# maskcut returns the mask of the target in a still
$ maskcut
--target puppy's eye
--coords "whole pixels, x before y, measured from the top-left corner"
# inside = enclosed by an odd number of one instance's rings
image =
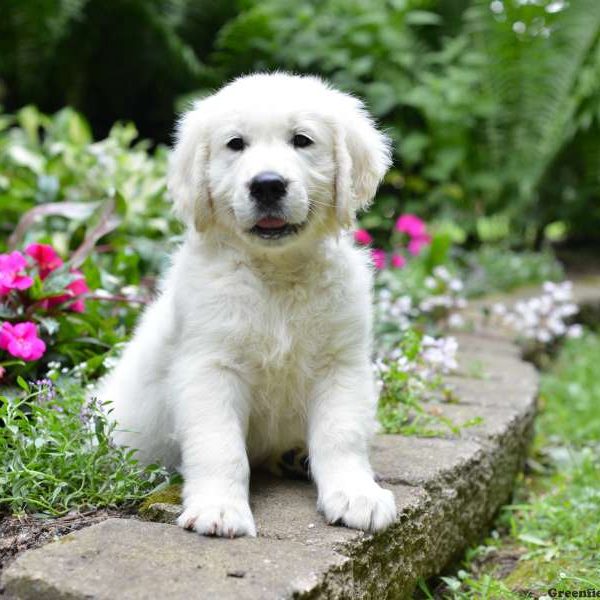
[[[234,137],[227,143],[227,147],[232,150],[238,152],[244,150],[246,144],[245,143],[244,139],[240,137]]]
[[[292,143],[295,148],[304,148],[310,146],[315,142],[305,135],[301,134],[295,134],[292,139]]]

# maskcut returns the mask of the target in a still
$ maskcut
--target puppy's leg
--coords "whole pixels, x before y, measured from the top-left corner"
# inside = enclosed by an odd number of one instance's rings
[[[190,379],[178,379],[178,388],[176,414],[178,434],[182,453],[182,471],[184,478],[183,498],[184,510],[178,519],[178,524],[182,527],[192,529],[201,534],[231,537],[247,535],[256,537],[256,530],[248,499],[249,493],[249,466],[245,444],[245,438],[248,416],[248,389],[234,372],[217,368],[197,368],[190,371],[189,367],[181,375]]]
[[[391,492],[380,487],[374,480],[368,457],[368,442],[374,426],[374,415],[375,403],[371,372],[368,367],[359,368],[339,367],[319,383],[309,417],[309,455],[311,472],[318,489],[318,507],[330,523],[341,522],[349,527],[374,531],[383,529],[395,520],[396,513],[395,501]]]

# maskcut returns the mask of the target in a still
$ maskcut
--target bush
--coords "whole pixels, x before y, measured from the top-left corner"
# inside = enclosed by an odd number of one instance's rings
[[[519,246],[539,246],[546,234],[597,239],[600,221],[600,181],[598,139],[600,132],[600,7],[596,0],[565,3],[553,1],[490,0],[302,0],[291,6],[283,0],[175,0],[115,0],[108,11],[101,0],[62,2],[9,0],[0,28],[0,72],[6,102],[11,109],[32,101],[51,111],[69,103],[90,117],[97,135],[106,135],[115,119],[134,119],[143,133],[163,142],[169,139],[176,109],[183,109],[190,97],[206,93],[235,76],[255,70],[282,69],[325,76],[341,88],[362,96],[394,140],[396,162],[364,227],[384,237],[401,211],[460,223],[463,235],[472,241],[483,240],[491,222],[502,237]]]
[[[16,376],[41,377],[48,362],[57,361],[67,368],[89,359],[99,375],[102,371],[102,357],[124,338],[153,287],[155,278],[166,259],[168,249],[180,231],[165,196],[166,152],[159,146],[151,157],[144,142],[133,143],[138,134],[132,125],[115,125],[105,140],[93,143],[86,120],[70,109],[64,109],[51,118],[28,106],[15,116],[0,116],[0,255],[22,251],[31,247],[46,248],[64,267],[43,274],[33,256],[27,256],[28,264],[20,274],[31,279],[26,289],[0,293],[0,323],[31,322],[37,327],[37,334],[49,347],[40,360],[13,365],[6,377],[13,381]],[[85,311],[64,310],[56,301],[72,283],[74,269],[93,292],[94,301],[86,302]],[[0,349],[0,362],[16,358],[6,355],[8,348]]]

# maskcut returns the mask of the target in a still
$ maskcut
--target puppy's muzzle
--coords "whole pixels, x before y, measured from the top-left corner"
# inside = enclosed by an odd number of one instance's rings
[[[268,241],[280,240],[297,233],[303,228],[304,223],[289,223],[282,202],[287,193],[288,182],[276,172],[264,171],[253,177],[249,184],[249,192],[256,205],[259,218],[251,229],[249,233]]]
[[[250,182],[249,189],[250,195],[261,209],[272,209],[277,207],[281,200],[286,195],[287,189],[287,183],[285,179],[275,172],[269,171],[258,173]]]

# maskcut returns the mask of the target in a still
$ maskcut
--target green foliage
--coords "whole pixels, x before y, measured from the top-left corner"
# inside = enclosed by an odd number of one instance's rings
[[[431,376],[422,373],[428,368],[421,354],[423,349],[423,334],[419,330],[411,329],[403,333],[398,348],[408,363],[412,365],[411,370],[401,369],[397,362],[390,362],[389,369],[381,373],[383,385],[380,395],[377,414],[380,423],[385,433],[412,435],[423,437],[438,437],[445,434],[458,434],[462,428],[477,424],[481,420],[475,420],[460,426],[445,416],[436,403],[428,404],[428,400],[451,402],[455,400],[450,389],[446,386],[440,374]]]
[[[550,445],[553,438],[565,436],[565,424],[568,423],[568,441],[577,446],[600,441],[600,419],[590,417],[595,416],[600,406],[600,389],[597,383],[597,366],[600,359],[600,335],[590,335],[583,340],[570,340],[564,347],[556,364],[552,371],[544,376],[541,389],[542,412],[540,418],[540,436]]]
[[[584,137],[590,129],[598,130],[600,107],[597,96],[600,85],[600,72],[597,68],[600,48],[600,6],[593,0],[584,0],[566,5],[563,10],[552,9],[552,2],[524,3],[514,0],[504,1],[502,15],[490,19],[489,1],[477,0],[469,11],[467,22],[474,44],[486,57],[485,86],[494,102],[494,110],[484,129],[485,165],[504,174],[498,202],[506,205],[508,213],[521,232],[526,233],[527,224],[544,225],[565,212],[556,209],[566,200],[567,188],[557,186],[554,169],[559,152],[581,131]],[[590,200],[587,189],[575,204],[587,204]],[[597,198],[600,181],[595,174]]]
[[[132,124],[116,124],[104,140],[93,144],[88,123],[77,113],[66,107],[51,118],[29,106],[19,111],[15,117],[1,115],[0,123],[0,251],[5,249],[9,234],[13,233],[18,222],[28,210],[39,208],[26,223],[18,243],[41,241],[50,243],[64,254],[74,251],[90,232],[96,229],[108,201],[115,203],[112,216],[119,225],[118,233],[107,239],[111,251],[122,252],[112,273],[117,275],[135,260],[141,263],[141,270],[156,266],[164,250],[163,238],[179,231],[165,198],[166,150],[159,146],[151,157],[147,142],[135,142],[138,133]],[[139,277],[129,282],[136,283]]]
[[[599,57],[600,7],[595,0],[583,0],[556,10],[549,0],[533,3],[505,0],[496,14],[487,0],[459,3],[452,15],[445,3],[423,0],[395,2],[302,1],[291,10],[283,0],[249,1],[246,8],[220,31],[215,54],[209,62],[221,80],[249,71],[279,68],[326,76],[338,86],[362,96],[394,140],[397,169],[391,172],[375,207],[362,224],[375,234],[389,230],[400,203],[406,212],[457,218],[468,235],[480,235],[481,218],[504,218],[506,225],[504,236],[523,245],[539,242],[546,224],[561,220],[573,230],[591,232],[583,207],[598,225],[600,217],[593,205],[600,196],[597,146],[591,142],[600,122],[600,80]],[[567,147],[577,149],[575,161],[563,152]],[[575,185],[584,179],[586,188],[580,191]],[[441,36],[451,28],[453,35]]]
[[[85,112],[97,134],[105,136],[116,119],[133,119],[144,134],[160,141],[168,141],[176,110],[184,109],[191,96],[207,93],[235,76],[257,70],[281,69],[322,75],[341,88],[362,96],[393,140],[396,160],[373,210],[363,222],[377,240],[385,239],[400,211],[459,221],[468,239],[485,241],[491,223],[496,234],[518,246],[539,246],[549,224],[571,237],[597,238],[600,221],[600,148],[596,142],[600,133],[600,4],[595,0],[572,2],[501,0],[302,0],[292,5],[283,0],[115,0],[108,11],[102,0],[27,1],[7,0],[0,25],[0,98],[11,110],[32,102],[50,111],[67,104]]]
[[[485,245],[476,250],[469,252],[459,249],[455,250],[455,259],[462,273],[465,284],[465,292],[469,297],[478,296],[497,291],[509,291],[522,286],[540,284],[547,281],[561,281],[564,277],[563,268],[552,253],[548,251],[539,252],[527,251],[516,252],[501,246]]]
[[[0,77],[3,81],[0,100],[12,109],[31,102],[47,110],[54,110],[63,105],[72,105],[90,118],[98,135],[105,136],[115,120],[132,118],[144,133],[166,142],[171,132],[175,99],[178,95],[196,88],[203,79],[202,57],[206,47],[210,47],[216,31],[235,11],[235,0],[192,0],[112,0],[109,7],[101,0],[7,0],[3,5],[3,17],[0,23]]]
[[[0,399],[0,511],[20,512],[24,511],[58,515],[77,508],[91,508],[131,504],[141,499],[165,480],[165,472],[157,466],[142,468],[134,458],[132,450],[115,447],[109,439],[113,426],[99,407],[85,402],[80,378],[62,378],[57,387],[47,379],[44,383],[28,385],[21,379],[22,392],[4,392]]]
[[[594,373],[600,360],[600,335],[589,333],[582,338],[567,341],[554,368],[542,378],[542,408],[535,445],[535,453],[529,463],[534,474],[521,481],[513,504],[503,508],[497,526],[497,532],[482,545],[468,552],[464,568],[455,576],[443,578],[444,590],[439,597],[463,600],[478,598],[522,598],[525,594],[537,597],[552,587],[561,590],[600,588],[599,560],[600,532],[597,516],[600,512],[600,466],[598,448],[599,422],[598,415],[598,393]],[[518,560],[510,573],[500,572],[508,557]],[[425,596],[432,597],[428,587],[422,584]]]
[[[134,142],[138,134],[132,125],[115,125],[106,139],[93,143],[87,122],[72,109],[63,109],[51,118],[31,107],[25,107],[15,117],[0,115],[0,252],[6,251],[10,242],[13,248],[21,250],[30,242],[50,243],[69,262],[67,266],[80,267],[96,299],[87,301],[84,314],[66,313],[60,316],[60,325],[52,318],[43,318],[40,323],[42,332],[52,343],[41,364],[14,365],[11,373],[31,377],[50,360],[71,366],[88,359],[96,359],[99,365],[97,375],[102,373],[102,356],[123,340],[132,327],[140,307],[148,297],[154,281],[180,231],[166,199],[166,150],[160,147],[150,156],[146,142]],[[41,288],[32,290],[33,295],[42,293]],[[54,278],[48,278],[44,285],[51,285]]]
[[[382,272],[377,280],[377,284],[388,288],[397,294],[407,294],[416,302],[423,300],[430,292],[424,285],[425,278],[430,275],[436,266],[444,265],[465,284],[464,296],[475,297],[496,292],[509,291],[524,286],[541,284],[546,281],[561,281],[564,277],[564,269],[550,250],[536,252],[523,250],[518,252],[501,245],[484,245],[474,250],[468,250],[458,245],[446,246],[448,238],[433,231],[433,243],[417,257],[410,258],[404,268]]]

